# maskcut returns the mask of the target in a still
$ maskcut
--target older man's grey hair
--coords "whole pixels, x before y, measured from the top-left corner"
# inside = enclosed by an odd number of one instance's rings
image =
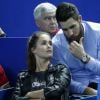
[[[33,13],[34,17],[35,20],[40,18],[41,17],[43,13],[56,12],[56,8],[57,10],[56,6],[48,2],[44,2],[46,3],[42,3],[36,6],[36,8],[35,8]]]

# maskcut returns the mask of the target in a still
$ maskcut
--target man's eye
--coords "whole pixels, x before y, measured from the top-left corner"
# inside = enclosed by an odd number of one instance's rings
[[[49,44],[52,45],[52,41],[50,41]]]
[[[52,18],[50,17],[45,17],[45,20],[50,20]]]
[[[77,26],[73,25],[69,28],[72,29],[76,27]]]
[[[46,45],[46,41],[44,41],[40,44],[45,45]]]
[[[63,29],[63,31],[67,31],[69,29]]]

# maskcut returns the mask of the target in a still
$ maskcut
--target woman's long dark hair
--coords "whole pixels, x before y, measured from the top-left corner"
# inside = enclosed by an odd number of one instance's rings
[[[36,59],[34,53],[33,54],[31,49],[34,48],[35,49],[37,45],[37,42],[40,36],[40,35],[45,34],[49,35],[50,37],[49,33],[44,32],[40,31],[36,32],[34,32],[30,38],[29,37],[28,44],[27,56],[28,66],[28,70],[30,73],[34,73],[36,69]]]

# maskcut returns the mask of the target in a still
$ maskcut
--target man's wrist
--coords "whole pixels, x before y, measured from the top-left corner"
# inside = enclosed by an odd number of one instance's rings
[[[90,56],[88,54],[84,54],[86,55],[83,55],[81,59],[82,63],[87,64],[90,60]]]

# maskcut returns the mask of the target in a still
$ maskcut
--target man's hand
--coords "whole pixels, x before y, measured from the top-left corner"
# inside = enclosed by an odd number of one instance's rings
[[[84,93],[82,94],[89,95],[97,95],[97,90],[93,89],[94,88],[87,87],[84,91]]]
[[[71,42],[70,47],[69,48],[72,54],[76,57],[80,59],[82,58],[82,56],[86,55],[86,52],[84,51],[83,42],[83,36],[82,38],[81,36],[80,41],[79,43],[75,41]]]

